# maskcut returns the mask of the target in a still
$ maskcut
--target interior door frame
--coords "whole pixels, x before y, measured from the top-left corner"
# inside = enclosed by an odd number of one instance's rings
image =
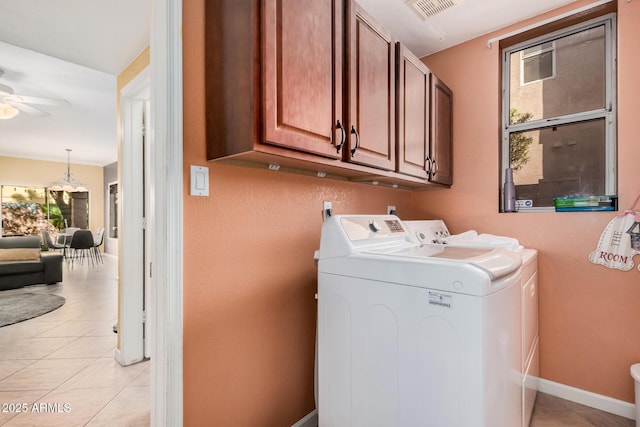
[[[146,275],[143,255],[145,244],[143,208],[145,200],[143,160],[143,151],[145,147],[145,106],[150,97],[150,67],[146,67],[121,90],[120,95],[121,141],[119,151],[119,209],[120,230],[118,242],[119,265],[118,270],[119,285],[118,300],[118,344],[115,356],[119,363],[126,366],[144,360],[144,337],[143,330],[145,321],[143,312],[144,302],[144,286]],[[149,138],[146,145],[153,144]]]
[[[151,217],[147,222],[147,231],[156,242],[153,259],[153,285],[150,293],[151,305],[152,344],[151,373],[151,426],[183,426],[183,314],[182,310],[183,292],[183,162],[182,37],[182,0],[153,0],[150,50],[151,78],[151,101],[150,128],[154,146],[148,163],[151,169],[151,177],[147,188],[152,199]]]
[[[155,244],[154,235],[149,231],[153,226],[153,216],[154,206],[152,206],[152,198],[148,187],[153,178],[152,175],[152,169],[149,163],[154,148],[153,141],[147,130],[150,126],[150,96],[144,101],[143,110],[145,133],[143,140],[143,166],[144,172],[143,207],[145,216],[143,227],[143,245],[144,249],[143,260],[144,277],[143,298],[143,307],[145,315],[143,330],[143,358],[151,358],[151,347],[150,343],[153,341],[151,323],[149,314],[152,310],[150,295],[153,281],[152,268]],[[150,84],[148,88],[150,92]]]

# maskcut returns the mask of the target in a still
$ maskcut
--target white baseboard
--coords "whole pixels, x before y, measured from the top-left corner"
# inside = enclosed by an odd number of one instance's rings
[[[314,409],[314,410],[301,419],[292,426],[293,427],[318,427],[318,422],[317,409]]]
[[[543,379],[539,379],[538,387],[538,391],[567,400],[607,412],[631,419],[636,419],[635,404],[630,403],[569,386]]]
[[[121,353],[119,348],[116,348],[115,350],[115,354],[114,356],[116,361],[122,366],[126,366],[124,362],[122,353]]]

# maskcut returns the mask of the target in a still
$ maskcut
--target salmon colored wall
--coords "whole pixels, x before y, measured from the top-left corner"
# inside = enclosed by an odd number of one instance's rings
[[[633,382],[629,374],[629,365],[640,361],[640,273],[636,268],[626,273],[589,263],[588,255],[596,246],[602,230],[613,217],[614,213],[499,213],[499,76],[500,54],[496,43],[491,50],[486,45],[488,39],[558,14],[590,3],[586,1],[578,1],[570,6],[440,52],[422,60],[454,91],[454,186],[448,191],[414,193],[414,212],[417,217],[445,218],[453,233],[471,229],[496,234],[515,236],[525,245],[539,250],[539,312],[541,376],[545,379],[633,403]],[[640,121],[637,116],[640,109],[640,24],[640,2],[618,0],[618,193],[621,210],[627,209],[640,191]],[[636,256],[635,263],[640,264],[640,257]]]
[[[319,246],[322,200],[332,200],[335,213],[385,213],[387,205],[395,205],[400,213],[411,211],[411,192],[386,189],[277,172],[222,165],[206,161],[204,95],[204,0],[183,0],[184,163],[184,423],[188,426],[290,426],[314,409],[313,386],[316,304],[316,268],[312,255]],[[189,196],[189,165],[209,166],[210,197]]]

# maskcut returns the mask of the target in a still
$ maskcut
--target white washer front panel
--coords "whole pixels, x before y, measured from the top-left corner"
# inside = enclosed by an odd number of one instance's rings
[[[518,281],[487,297],[472,296],[321,273],[319,277],[318,307],[319,353],[319,421],[321,427],[345,426],[362,427],[422,426],[473,427],[513,427],[521,423],[520,343],[514,344],[511,340],[517,339],[520,325],[511,320],[518,317],[520,292]]]

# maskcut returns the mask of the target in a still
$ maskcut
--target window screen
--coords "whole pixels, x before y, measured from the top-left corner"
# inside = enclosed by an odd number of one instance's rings
[[[615,15],[608,15],[503,50],[503,128],[502,171],[509,167],[513,169],[517,205],[538,208],[553,207],[553,198],[561,196],[615,194]]]

